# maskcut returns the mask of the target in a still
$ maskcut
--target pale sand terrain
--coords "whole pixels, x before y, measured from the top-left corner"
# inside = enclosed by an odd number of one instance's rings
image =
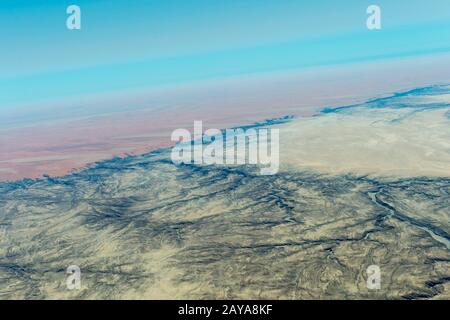
[[[393,177],[416,177],[421,176],[450,177],[450,95],[441,95],[420,97],[415,101],[414,96],[406,97],[389,98],[390,108],[383,108],[385,101],[381,99],[344,109],[321,116],[304,118],[280,127],[281,133],[281,164],[303,170],[314,170],[321,173],[339,174],[347,173]]]
[[[242,125],[285,115],[306,116],[317,113],[323,107],[338,106],[364,102],[368,98],[388,95],[392,92],[425,85],[430,83],[449,82],[450,76],[442,65],[450,64],[450,55],[437,56],[340,66],[332,66],[294,71],[242,76],[226,79],[211,79],[201,82],[154,89],[142,88],[131,91],[110,93],[93,96],[71,97],[64,100],[48,101],[26,107],[0,108],[0,181],[42,177],[43,175],[60,176],[85,167],[88,163],[128,154],[140,154],[172,144],[169,133],[178,128],[192,129],[193,120],[203,120],[205,127],[220,128]]]
[[[237,166],[175,165],[170,159],[170,149],[161,149],[147,154],[103,161],[90,168],[63,177],[0,183],[0,299],[147,299],[438,299],[450,299],[450,178],[446,175],[439,178],[438,171],[448,167],[448,125],[445,129],[449,86],[425,88],[320,115],[279,126],[281,139],[289,139],[289,149],[283,148],[281,157],[290,164],[274,176],[262,176],[256,166]],[[71,291],[66,288],[66,267],[77,264],[81,270],[81,289]],[[381,271],[381,290],[368,290],[366,268],[377,264]],[[327,171],[321,154],[332,156],[332,152],[348,158]],[[298,153],[303,144],[316,154],[316,161],[309,160],[306,170]],[[425,172],[414,174],[415,162],[431,166],[430,176],[422,176]],[[308,140],[319,134],[320,152],[307,145],[303,132]],[[400,170],[397,147],[407,159],[405,172]],[[370,152],[376,162],[352,150]],[[420,126],[419,133],[430,136],[420,138],[411,126]],[[362,161],[369,161],[368,171],[363,170]],[[389,176],[380,163],[389,166]],[[335,135],[331,140],[326,140],[328,132]],[[395,165],[387,164],[391,154]],[[370,136],[359,129],[369,130]]]

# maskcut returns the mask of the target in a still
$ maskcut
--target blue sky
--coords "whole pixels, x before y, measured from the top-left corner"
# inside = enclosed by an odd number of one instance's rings
[[[287,0],[164,0],[138,1],[74,0],[70,1],[54,0],[1,0],[0,5],[0,108],[14,107],[72,96],[111,92],[136,88],[151,87],[252,73],[277,71],[340,64],[443,53],[450,51],[450,0],[371,0],[319,0],[315,1]],[[379,31],[366,30],[366,7],[371,4],[377,4],[381,7],[383,29]],[[82,13],[82,30],[69,31],[66,27],[66,7],[71,4],[80,5]]]

